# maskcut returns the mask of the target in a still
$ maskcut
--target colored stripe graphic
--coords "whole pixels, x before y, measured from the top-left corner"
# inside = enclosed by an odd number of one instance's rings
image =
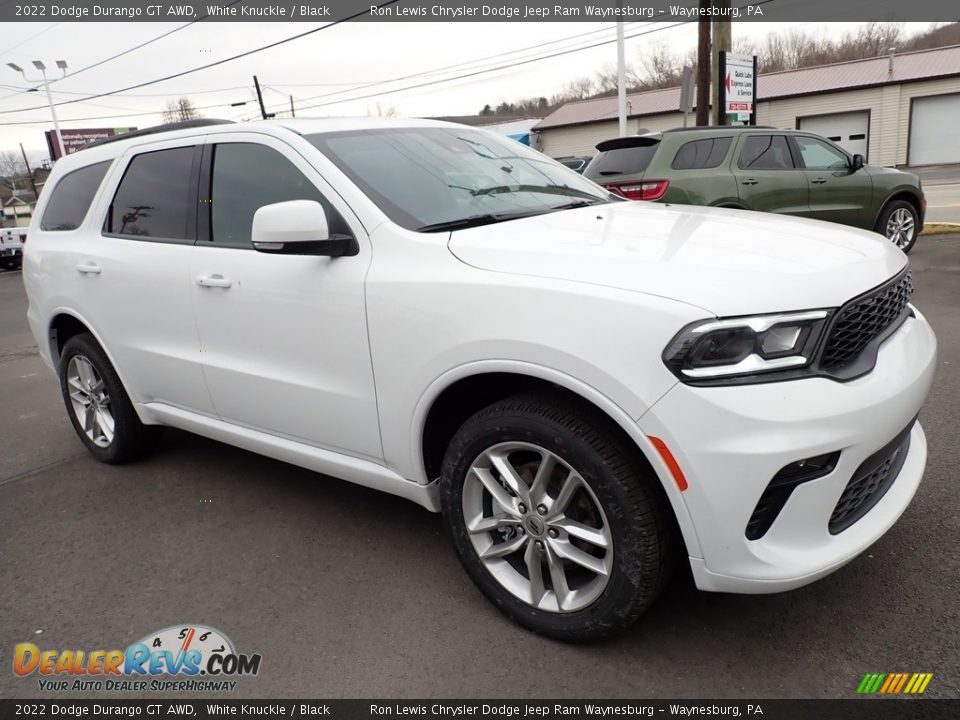
[[[923,694],[933,677],[933,673],[866,673],[855,690],[859,694]]]

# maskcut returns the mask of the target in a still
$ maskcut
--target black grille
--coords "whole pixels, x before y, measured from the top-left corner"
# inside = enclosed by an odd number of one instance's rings
[[[867,346],[903,316],[913,291],[912,276],[908,270],[887,283],[848,303],[839,310],[831,327],[821,360],[822,367],[828,371],[841,370],[856,360]]]
[[[910,433],[914,423],[912,422],[894,440],[862,463],[852,477],[840,498],[830,518],[828,528],[830,533],[835,535],[847,529],[869,512],[880,500],[890,488],[900,472],[908,454],[910,443]]]

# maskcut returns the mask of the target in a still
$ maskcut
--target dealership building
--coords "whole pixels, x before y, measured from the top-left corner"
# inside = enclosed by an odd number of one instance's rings
[[[777,127],[807,130],[830,138],[851,153],[861,153],[870,164],[892,166],[960,163],[960,46],[954,46],[760,75],[757,80],[757,124]],[[596,143],[618,136],[617,100],[616,96],[567,103],[532,128],[539,134],[539,149],[553,157],[594,154]],[[627,95],[629,135],[683,126],[679,87]]]

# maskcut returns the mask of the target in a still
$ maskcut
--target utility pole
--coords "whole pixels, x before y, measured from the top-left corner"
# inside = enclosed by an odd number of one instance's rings
[[[291,117],[296,117],[295,112],[294,101],[294,97],[291,95],[289,96],[290,104]]]
[[[258,102],[263,120],[275,117],[275,113],[267,113],[265,107],[263,100],[260,86],[256,75],[253,76]]]
[[[711,59],[711,20],[699,19],[698,25],[697,82],[696,125],[701,126],[708,126],[710,119],[710,95]],[[702,12],[710,7],[710,0],[700,0],[699,7]]]
[[[720,105],[720,88],[725,79],[721,74],[724,68],[720,60],[720,53],[730,52],[732,48],[731,29],[731,22],[728,15],[721,15],[724,19],[713,21],[712,34],[714,51],[711,53],[715,68],[713,74],[714,90],[712,118],[715,125],[727,125],[727,119],[725,108]],[[729,9],[731,6],[731,0],[716,0],[715,7]]]
[[[618,104],[619,136],[624,138],[627,134],[627,122],[625,64],[624,33],[624,26],[622,21],[616,22],[617,38],[617,59],[618,63],[617,72],[618,94]]]
[[[20,143],[20,147],[21,151],[24,161],[25,165],[33,190],[35,198],[38,198],[39,196],[33,173],[30,167],[29,161],[26,154],[22,143]]]

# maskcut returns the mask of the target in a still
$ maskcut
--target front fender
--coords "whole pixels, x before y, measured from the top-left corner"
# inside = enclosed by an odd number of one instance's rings
[[[685,542],[688,553],[694,557],[702,557],[699,541],[681,492],[673,480],[670,471],[647,435],[642,432],[637,421],[622,407],[595,388],[557,369],[526,362],[507,360],[484,360],[461,365],[446,372],[425,389],[417,403],[410,426],[410,456],[415,458],[417,482],[427,484],[428,478],[423,461],[422,444],[426,421],[431,408],[444,391],[460,380],[485,374],[504,373],[528,376],[555,384],[566,389],[594,405],[621,428],[643,454],[655,472],[670,502]]]

